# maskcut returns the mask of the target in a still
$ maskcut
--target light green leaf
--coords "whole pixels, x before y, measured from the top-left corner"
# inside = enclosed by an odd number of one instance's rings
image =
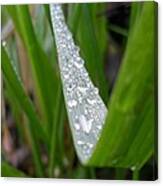
[[[47,57],[42,48],[42,46],[40,46],[33,28],[31,17],[27,6],[25,5],[19,5],[15,6],[6,6],[8,11],[9,12],[17,30],[21,37],[24,42],[30,61],[35,82],[37,91],[37,94],[43,115],[44,121],[47,125],[47,130],[50,131],[52,121],[53,121],[54,108],[55,104],[55,99],[57,87],[57,77],[54,68],[50,62],[49,62]]]
[[[154,152],[154,128],[156,119],[155,112],[155,106],[156,102],[155,93],[155,83],[154,81],[156,60],[155,59],[156,55],[155,50],[155,32],[156,10],[156,4],[153,2],[144,2],[142,12],[140,18],[134,26],[133,32],[130,36],[128,42],[122,65],[120,69],[116,84],[112,94],[110,104],[108,105],[109,111],[104,128],[103,129],[101,137],[96,147],[96,149],[91,159],[88,163],[89,165],[106,166],[115,167],[130,168],[133,170],[140,169],[151,156]]]
[[[40,124],[32,104],[28,97],[25,93],[24,89],[23,89],[21,81],[13,67],[7,54],[4,48],[2,46],[1,48],[2,68],[3,73],[4,75],[4,79],[10,87],[10,90],[15,97],[18,103],[26,114],[29,120],[29,125],[27,125],[27,126],[29,130],[31,145],[35,162],[38,175],[38,176],[42,176],[43,174],[42,164],[39,151],[39,145],[37,139],[36,141],[36,136],[42,136],[42,139],[47,140],[47,137],[44,131],[44,130]]]

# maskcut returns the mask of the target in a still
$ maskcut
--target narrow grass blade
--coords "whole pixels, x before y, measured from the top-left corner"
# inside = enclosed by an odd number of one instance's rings
[[[42,5],[44,6],[44,11],[45,9],[46,16],[50,25],[51,31],[52,29],[52,25],[50,17],[50,13],[49,6],[48,4],[44,4],[46,5]],[[52,33],[53,33],[53,32],[52,31]]]
[[[23,172],[17,169],[6,162],[2,162],[1,167],[1,176],[4,177],[28,177]]]
[[[46,139],[46,135],[45,135],[44,131],[39,123],[38,118],[37,120],[36,114],[33,107],[31,102],[27,96],[26,95],[21,83],[20,79],[16,73],[16,72],[10,61],[4,48],[2,47],[1,46],[2,64],[2,69],[4,76],[4,78],[8,85],[10,85],[12,92],[13,96],[14,94],[16,99],[17,97],[17,101],[26,114],[29,120],[29,125],[26,126],[30,129],[29,130],[30,137],[32,150],[33,151],[34,161],[35,162],[38,176],[43,176],[42,162],[41,161],[39,150],[39,145],[37,140],[36,137],[39,130],[39,135],[43,135],[41,136]]]
[[[133,171],[133,175],[132,179],[135,180],[139,180],[139,171],[135,170],[137,171]]]
[[[11,93],[13,93],[13,92],[10,86],[7,82],[6,80],[5,82],[5,89],[3,90],[5,98],[9,104],[10,106],[11,112],[13,116],[16,123],[16,127],[18,131],[18,135],[20,139],[20,140],[22,144],[25,140],[26,136],[27,136],[25,132],[26,128],[26,122],[23,126],[22,123],[25,120],[21,120],[23,119],[23,114],[24,114],[22,110],[17,102],[17,99],[15,99],[15,95]]]
[[[68,25],[71,31],[74,35],[74,37],[76,37],[78,30],[79,26],[79,22],[81,13],[81,5],[79,4],[69,4],[68,7],[68,21],[67,19]]]
[[[57,158],[57,152],[58,148],[57,150],[58,144],[57,146],[58,140],[57,136],[58,128],[60,113],[61,99],[63,99],[62,94],[61,85],[58,89],[57,94],[57,102],[55,110],[54,120],[53,124],[52,133],[50,141],[51,142],[50,145],[50,152],[49,169],[49,177],[53,177],[54,170],[54,166],[56,162]]]
[[[32,103],[25,93],[22,83],[19,76],[18,75],[15,70],[11,63],[9,58],[3,47],[1,47],[2,49],[1,56],[3,61],[2,64],[2,69],[4,76],[4,78],[7,83],[10,87],[10,92],[11,90],[16,97],[15,98],[15,99],[22,109],[26,114],[29,120],[31,121],[32,125],[36,125],[37,131],[39,130],[39,131],[38,135],[43,138],[47,136],[46,135],[44,128],[41,125],[37,117],[34,107]]]
[[[17,30],[21,37],[24,42],[31,63],[34,79],[36,83],[37,93],[39,100],[41,104],[41,110],[43,114],[44,121],[47,125],[47,129],[50,131],[50,125],[52,122],[55,102],[57,83],[57,78],[51,63],[49,62],[47,57],[42,48],[39,44],[33,27],[31,17],[29,13],[28,7],[25,5],[19,5],[15,6],[6,6],[8,11],[9,12]]]
[[[114,25],[110,23],[109,25],[109,29],[112,31],[114,31],[114,32],[122,35],[123,36],[127,37],[128,35],[128,33],[127,29],[120,27],[116,25]]]

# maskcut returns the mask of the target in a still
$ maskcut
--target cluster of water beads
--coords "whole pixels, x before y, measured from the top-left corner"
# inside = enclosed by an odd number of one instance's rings
[[[91,155],[99,137],[102,127],[104,123],[107,110],[105,105],[100,97],[98,89],[95,87],[90,79],[87,71],[84,66],[84,60],[80,56],[79,51],[79,47],[76,46],[73,40],[72,35],[65,23],[64,17],[61,6],[62,5],[54,4],[50,6],[51,8],[51,14],[56,43],[59,61],[59,65],[63,84],[63,88],[69,119],[74,141],[77,151],[79,157],[82,162],[84,162],[89,159]]]

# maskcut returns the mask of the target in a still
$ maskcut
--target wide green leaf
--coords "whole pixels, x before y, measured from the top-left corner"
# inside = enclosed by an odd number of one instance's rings
[[[65,19],[76,43],[80,49],[80,54],[85,61],[86,67],[94,84],[98,87],[101,97],[108,106],[108,115],[100,138],[92,157],[86,165],[81,165],[77,158],[71,137],[72,136],[67,120],[58,65],[54,34],[52,28],[49,5],[7,5],[3,6],[3,20],[2,30],[5,31],[9,24],[12,28],[4,39],[5,50],[3,46],[1,51],[3,79],[3,94],[2,99],[5,112],[2,121],[4,128],[8,128],[9,133],[18,143],[14,143],[14,149],[18,150],[20,145],[28,148],[30,155],[28,160],[33,161],[26,166],[25,169],[29,176],[44,177],[77,178],[98,178],[117,179],[131,179],[138,180],[143,179],[144,169],[153,168],[153,164],[155,156],[155,142],[156,137],[155,122],[157,122],[156,109],[157,102],[156,97],[157,87],[155,73],[157,66],[156,52],[157,48],[157,44],[155,39],[156,15],[157,8],[155,2],[145,2],[141,3],[133,2],[122,6],[118,3],[78,3],[64,4],[62,7],[65,15]],[[21,170],[23,162],[18,165],[20,171],[5,161],[13,162],[7,155],[2,163],[2,176],[21,177],[27,176]],[[106,76],[110,82],[111,74],[108,74],[108,68],[114,66],[115,58],[121,58],[121,52],[124,52],[120,68],[116,67],[112,70],[118,70],[116,77],[115,83],[109,87]],[[123,6],[127,12],[125,22],[129,22],[129,28],[123,26],[110,18],[115,16],[124,15],[121,11]],[[29,74],[32,69],[32,76],[24,81],[24,75]],[[123,44],[119,43],[119,37],[126,41]],[[2,154],[9,155],[4,147]],[[133,171],[132,179],[131,177],[129,169]],[[4,135],[1,142],[4,146]],[[127,11],[131,8],[130,12]]]
[[[140,169],[151,156],[154,152],[154,142],[155,112],[155,84],[154,80],[156,60],[155,59],[156,54],[155,51],[155,32],[156,10],[156,4],[152,2],[144,2],[141,15],[134,26],[133,33],[130,35],[124,57],[114,89],[112,94],[110,103],[108,105],[109,111],[104,128],[103,129],[101,137],[97,145],[94,153],[91,159],[88,163],[90,165],[105,166],[129,168],[133,170]]]

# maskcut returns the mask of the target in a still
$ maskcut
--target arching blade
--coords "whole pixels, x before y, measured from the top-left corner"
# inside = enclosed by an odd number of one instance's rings
[[[82,163],[86,163],[91,156],[97,142],[99,138],[105,119],[107,113],[107,109],[100,96],[97,88],[93,84],[84,65],[84,60],[80,57],[79,49],[75,44],[73,40],[72,35],[67,26],[64,17],[61,5],[57,4],[51,4],[50,7],[51,12],[51,16],[55,38],[56,43],[62,82],[65,101],[71,129],[76,150],[79,158]]]

